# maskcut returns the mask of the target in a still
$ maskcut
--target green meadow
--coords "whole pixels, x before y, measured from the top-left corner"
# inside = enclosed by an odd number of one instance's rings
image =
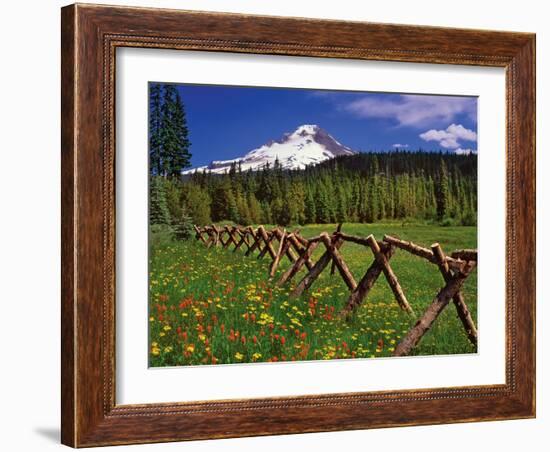
[[[338,272],[331,276],[328,266],[308,291],[298,298],[290,298],[289,293],[305,274],[304,269],[282,288],[274,284],[290,262],[284,259],[274,279],[268,279],[270,258],[257,259],[256,255],[244,256],[244,248],[234,252],[232,248],[208,247],[193,238],[189,240],[150,245],[149,360],[151,366],[167,366],[331,359],[376,358],[391,356],[395,347],[431,302],[444,283],[437,267],[423,259],[397,249],[390,263],[416,315],[410,316],[399,308],[383,275],[377,281],[365,301],[347,321],[338,315],[350,294]],[[370,224],[344,223],[342,232],[365,237],[372,233],[380,241],[385,233],[428,247],[437,241],[447,253],[460,248],[477,248],[476,226],[442,226],[391,222]],[[451,302],[414,350],[413,355],[459,354],[476,352],[466,335]],[[372,252],[365,247],[347,242],[340,251],[357,282],[361,278],[373,260]],[[462,293],[477,325],[477,276],[475,272],[466,281]],[[331,233],[337,226],[333,224],[301,226],[300,233],[305,237],[312,237],[324,231]],[[324,250],[320,245],[313,256],[314,261]]]

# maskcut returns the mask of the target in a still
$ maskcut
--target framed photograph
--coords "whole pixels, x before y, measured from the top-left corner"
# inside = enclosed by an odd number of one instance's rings
[[[62,8],[62,443],[78,447],[523,418],[535,417],[535,38],[534,34],[75,4]]]

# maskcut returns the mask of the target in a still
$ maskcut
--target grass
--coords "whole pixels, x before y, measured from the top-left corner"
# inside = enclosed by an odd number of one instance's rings
[[[382,274],[366,299],[349,321],[345,321],[338,316],[350,293],[338,273],[331,277],[328,267],[307,293],[296,299],[289,299],[289,293],[305,274],[304,270],[285,287],[279,288],[268,279],[269,257],[259,260],[254,256],[245,257],[244,252],[218,248],[208,248],[194,240],[158,246],[150,251],[150,333],[149,361],[151,366],[168,366],[302,360],[387,357],[431,302],[444,282],[436,266],[401,250],[396,251],[391,264],[416,315],[412,317],[400,310]],[[425,246],[438,241],[446,252],[459,248],[477,248],[476,227],[446,227],[389,223],[385,224],[344,224],[343,231],[350,234],[366,236],[371,233],[380,240],[384,234],[392,234]],[[458,354],[475,352],[451,303],[412,353],[418,355]],[[357,281],[362,277],[373,258],[372,253],[362,246],[346,242],[340,251]],[[465,299],[477,324],[477,276],[474,272],[467,280],[463,289]],[[334,225],[310,225],[300,229],[305,238],[336,229]],[[278,275],[290,264],[286,259],[279,269]],[[320,246],[314,255],[314,259],[323,252]]]

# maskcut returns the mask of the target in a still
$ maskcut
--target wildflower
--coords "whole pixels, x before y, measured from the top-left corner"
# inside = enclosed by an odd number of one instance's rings
[[[240,360],[242,360],[244,357],[244,355],[238,352],[235,355],[235,359]]]
[[[171,330],[171,326],[170,325],[166,325],[163,327],[164,331],[168,331]]]
[[[190,353],[193,353],[195,349],[195,348],[194,344],[190,344],[186,347],[186,351]]]
[[[252,358],[255,360],[257,360],[261,358],[262,357],[261,353],[256,352],[256,354],[255,352],[252,356]]]
[[[285,345],[285,341],[286,341],[284,336],[280,336],[280,339],[281,345],[285,346],[283,345]]]

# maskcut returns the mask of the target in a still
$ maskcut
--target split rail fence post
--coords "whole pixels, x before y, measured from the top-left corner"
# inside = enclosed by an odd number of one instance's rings
[[[379,264],[394,295],[401,309],[406,310],[409,314],[414,315],[413,310],[408,302],[396,276],[389,264],[389,261],[381,250],[379,245],[372,234],[367,237],[367,241],[375,257],[375,259]]]
[[[343,316],[347,317],[361,304],[368,294],[382,271],[382,268],[376,259],[375,259],[369,267],[355,289],[350,295],[348,299],[345,307],[342,312]],[[388,245],[381,251],[385,256],[388,261],[393,255],[395,249],[392,245]]]
[[[293,278],[296,273],[308,262],[312,254],[316,248],[320,243],[317,241],[311,241],[302,252],[295,263],[285,271],[276,284],[280,286],[284,285],[288,281]]]
[[[458,291],[453,297],[453,302],[456,308],[457,314],[463,325],[469,340],[473,345],[477,347],[478,339],[477,329],[474,323],[461,291]],[[438,262],[438,266],[445,281],[448,282],[453,276],[452,272],[446,262],[444,253],[438,242],[430,246],[435,257]],[[476,254],[476,261],[477,259],[477,252]]]
[[[290,294],[291,297],[296,297],[300,296],[303,292],[309,289],[313,283],[331,261],[332,260],[332,256],[328,249],[325,252],[309,272],[300,282],[296,287]],[[343,243],[343,240],[340,238],[334,238],[335,242],[334,245],[335,249],[339,249]]]
[[[471,260],[462,270],[453,275],[437,295],[421,317],[397,346],[393,352],[393,356],[404,356],[409,354],[431,327],[434,322],[445,308],[456,293],[460,290],[469,274],[475,265]]]

